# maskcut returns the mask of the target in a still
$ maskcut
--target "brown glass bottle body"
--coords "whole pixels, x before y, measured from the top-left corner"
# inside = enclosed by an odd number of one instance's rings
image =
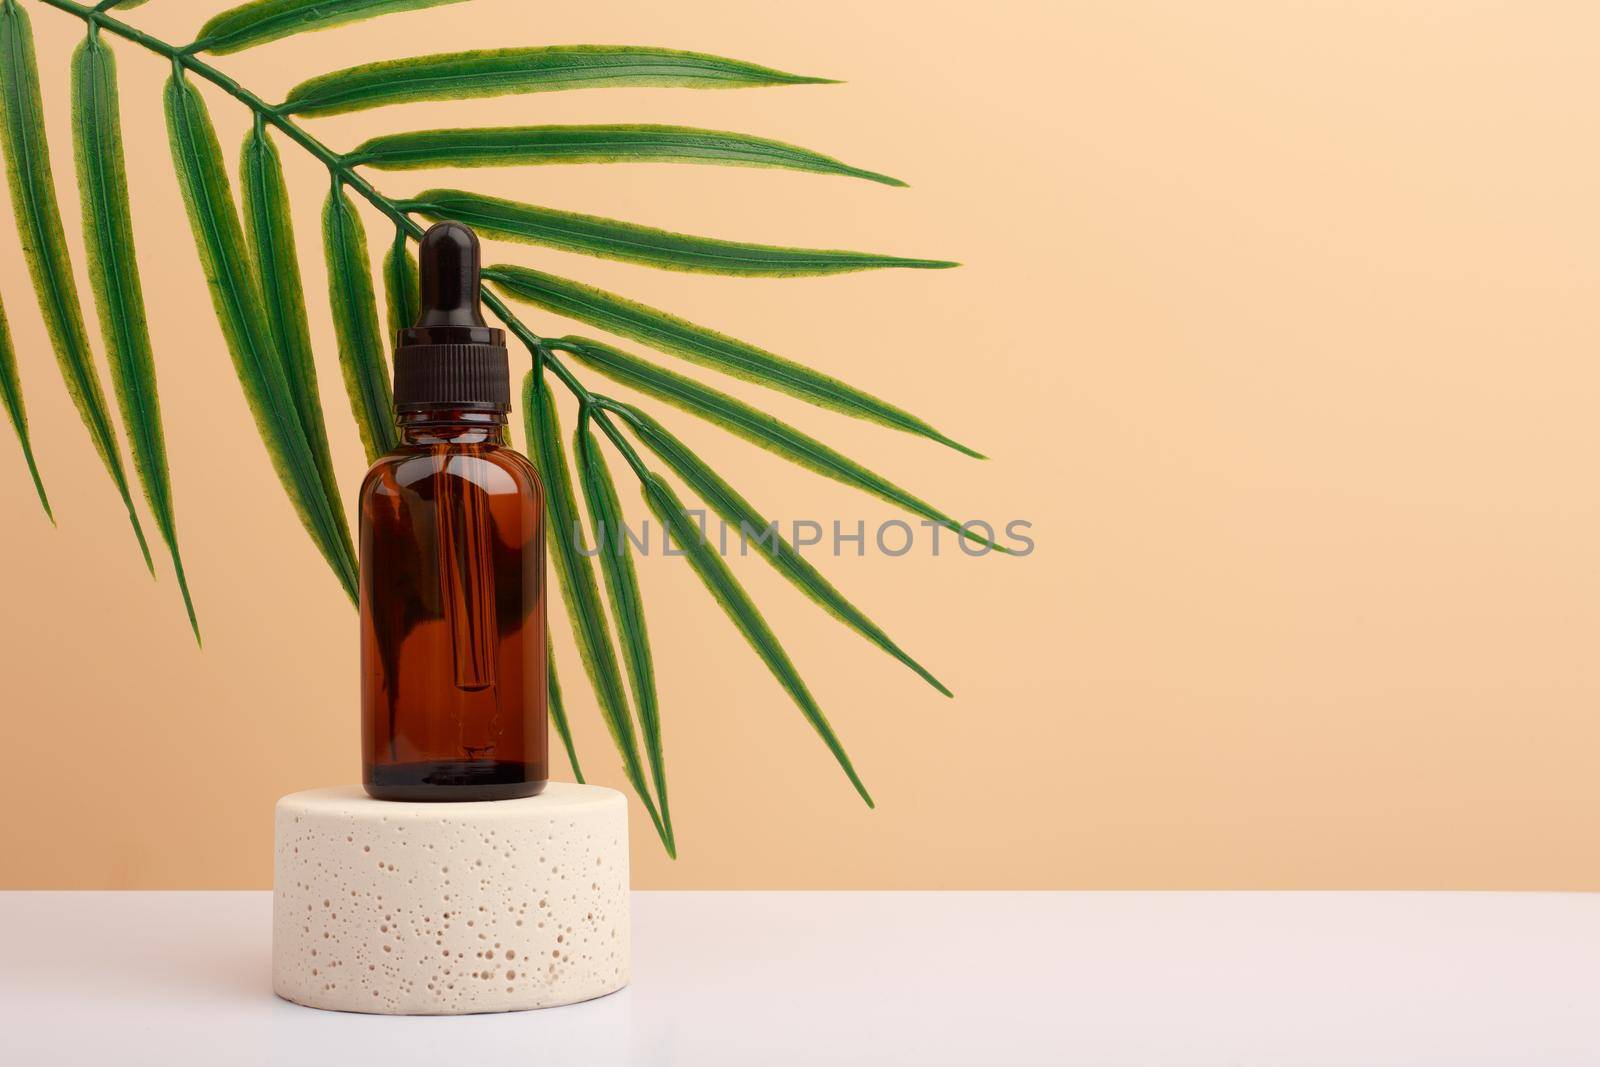
[[[360,597],[363,783],[370,796],[387,800],[466,802],[537,795],[547,783],[547,697],[544,499],[537,474],[528,460],[505,445],[505,414],[460,410],[402,413],[400,446],[374,463],[362,486],[359,501]]]

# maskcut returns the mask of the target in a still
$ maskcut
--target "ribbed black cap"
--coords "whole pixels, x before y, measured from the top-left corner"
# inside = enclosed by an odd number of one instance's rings
[[[394,364],[394,401],[397,412],[442,408],[507,412],[510,408],[509,362],[504,330],[487,326],[480,309],[480,246],[471,228],[456,222],[439,222],[426,231],[419,244],[420,313],[415,324],[398,332]]]

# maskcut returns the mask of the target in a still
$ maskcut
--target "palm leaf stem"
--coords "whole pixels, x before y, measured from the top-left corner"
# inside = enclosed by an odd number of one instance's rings
[[[240,85],[236,80],[184,48],[170,44],[112,16],[107,11],[73,0],[38,0],[42,4],[67,13],[163,57],[233,97],[325,165],[345,187],[360,196],[412,238],[420,238],[425,229],[396,201],[382,194],[344,158],[271,103]],[[488,286],[482,287],[482,303],[559,378],[582,404],[591,405],[596,397],[546,348],[545,339],[526,326]],[[642,464],[620,431],[601,409],[592,413],[595,422],[622,453],[636,473],[643,473]]]

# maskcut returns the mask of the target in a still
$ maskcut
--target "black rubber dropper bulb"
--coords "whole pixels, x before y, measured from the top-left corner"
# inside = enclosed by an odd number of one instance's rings
[[[462,223],[445,221],[432,225],[419,242],[419,316],[413,325],[399,331],[395,354],[394,397],[397,412],[437,409],[510,411],[508,354],[503,330],[487,326],[480,307],[481,266],[479,241],[474,232]]]
[[[450,326],[481,327],[486,325],[480,310],[479,287],[481,283],[480,249],[478,240],[470,227],[454,222],[441,222],[431,227],[422,237],[419,247],[420,289],[420,314],[415,326],[438,327]]]

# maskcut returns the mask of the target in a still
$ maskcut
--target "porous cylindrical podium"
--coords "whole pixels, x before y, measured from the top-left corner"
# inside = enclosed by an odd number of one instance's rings
[[[460,1014],[551,1007],[599,997],[625,986],[629,976],[629,888],[626,804],[621,793],[600,787],[551,782],[542,795],[523,799],[468,803],[410,803],[372,800],[357,786],[312,790],[284,796],[276,808],[273,953],[274,991],[288,1000],[318,1008],[385,1014]]]

